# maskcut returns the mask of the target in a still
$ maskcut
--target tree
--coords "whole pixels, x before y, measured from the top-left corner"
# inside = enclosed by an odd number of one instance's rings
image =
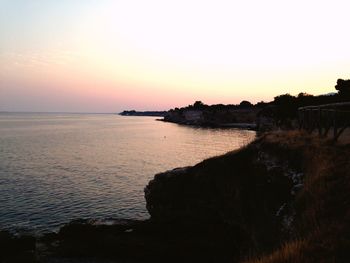
[[[274,97],[274,104],[279,105],[283,105],[294,104],[295,102],[296,97],[295,99],[295,97],[289,94],[285,94],[281,95]]]
[[[339,95],[350,96],[350,80],[348,80],[338,79],[337,82],[337,86],[336,84],[335,89],[339,91]]]
[[[240,103],[239,107],[240,106],[242,108],[249,108],[253,106],[253,104],[251,102],[244,100]]]
[[[317,103],[314,97],[314,96],[304,92],[300,92],[302,93],[299,93],[296,99],[297,106],[300,107],[305,106],[309,106],[315,104],[315,101],[317,105]]]
[[[303,92],[300,92],[297,97],[298,98],[313,97],[313,95]]]
[[[273,104],[277,106],[275,115],[278,120],[280,124],[286,123],[288,119],[292,119],[296,118],[298,105],[297,104],[297,98],[289,94],[282,94],[284,95],[276,96],[274,100]]]
[[[196,109],[200,109],[204,107],[205,105],[200,101],[196,101],[193,105],[194,108]]]

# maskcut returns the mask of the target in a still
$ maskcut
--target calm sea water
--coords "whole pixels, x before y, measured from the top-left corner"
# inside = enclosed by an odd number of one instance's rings
[[[145,207],[143,188],[156,173],[182,166],[193,165],[206,158],[236,149],[250,142],[255,136],[255,132],[233,129],[208,129],[188,127],[156,121],[151,117],[125,117],[109,114],[37,114],[1,113],[0,118],[0,228],[20,229],[27,228],[38,231],[54,230],[71,219],[82,218],[106,218],[110,217],[143,219],[149,217]]]

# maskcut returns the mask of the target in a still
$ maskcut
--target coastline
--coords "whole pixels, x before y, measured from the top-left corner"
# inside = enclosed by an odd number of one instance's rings
[[[95,258],[95,260],[125,260],[132,262],[190,262],[198,261],[243,262],[249,255],[252,259],[245,262],[254,262],[254,256],[267,255],[263,262],[320,262],[316,252],[310,254],[309,250],[316,250],[322,244],[332,243],[332,246],[322,246],[322,262],[332,262],[340,257],[349,259],[349,251],[343,249],[349,240],[343,235],[342,239],[337,238],[349,230],[347,203],[339,200],[345,200],[349,184],[349,163],[346,157],[350,150],[350,145],[339,146],[305,133],[295,132],[276,132],[263,135],[254,142],[239,150],[206,160],[194,166],[176,169],[156,175],[145,188],[145,196],[148,210],[152,219],[143,221],[127,220],[116,220],[103,224],[95,220],[77,220],[62,227],[58,233],[53,233],[38,237],[1,235],[0,243],[8,246],[4,257],[13,257],[13,250],[19,251],[15,256],[31,255],[33,262],[59,262],[63,258]],[[281,246],[286,242],[292,244],[298,242],[298,247],[286,254],[286,246]],[[270,261],[269,253],[285,255],[280,260]],[[317,187],[325,180],[332,180],[326,189]],[[325,160],[321,168],[318,160],[322,156]],[[324,209],[319,210],[320,195]],[[331,193],[337,190],[337,196]]]
[[[187,121],[175,121],[167,120],[163,118],[164,119],[155,119],[158,121],[173,123],[181,125],[197,127],[210,128],[231,128],[244,129],[257,131],[258,129],[258,125],[255,123],[198,123]]]

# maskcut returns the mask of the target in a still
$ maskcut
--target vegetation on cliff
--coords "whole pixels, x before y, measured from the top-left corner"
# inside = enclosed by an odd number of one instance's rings
[[[293,227],[287,237],[280,243],[279,248],[271,253],[267,253],[257,259],[252,259],[245,262],[252,263],[303,262],[350,262],[350,256],[350,159],[349,161],[350,148],[350,144],[336,145],[330,141],[316,138],[310,135],[302,134],[293,134],[279,133],[266,135],[266,142],[271,148],[280,149],[285,149],[284,152],[295,153],[287,157],[291,160],[296,160],[300,159],[299,163],[304,171],[304,186],[296,196],[293,202],[294,212],[294,218]]]
[[[171,122],[188,125],[192,125],[212,127],[223,127],[239,125],[245,124],[255,124],[257,114],[261,109],[261,107],[252,105],[249,101],[243,101],[238,105],[225,105],[221,104],[211,105],[206,105],[200,101],[196,101],[193,105],[190,105],[186,107],[171,109],[164,117],[164,121]]]
[[[163,117],[168,113],[165,111],[140,111],[130,110],[126,110],[118,114],[124,116],[146,116],[159,117]]]
[[[227,126],[237,124],[237,128],[241,126],[238,124],[256,124],[259,130],[269,130],[277,127],[287,129],[294,128],[297,126],[298,108],[300,107],[327,104],[350,101],[350,80],[338,79],[335,88],[338,92],[333,92],[328,94],[316,96],[302,92],[295,96],[288,94],[283,94],[275,97],[273,101],[269,102],[260,102],[253,104],[248,101],[243,101],[237,105],[225,105],[221,104],[213,105],[207,105],[199,101],[186,107],[170,109],[164,117],[164,121],[172,122],[181,124],[218,127]],[[242,125],[243,129],[246,126]]]
[[[158,175],[146,188],[147,206],[154,220],[185,221],[217,221],[233,227],[236,233],[240,233],[240,261],[252,263],[301,262],[350,262],[350,162],[348,157],[350,153],[350,145],[340,145],[305,133],[293,131],[267,134],[241,150],[207,160],[195,166]]]

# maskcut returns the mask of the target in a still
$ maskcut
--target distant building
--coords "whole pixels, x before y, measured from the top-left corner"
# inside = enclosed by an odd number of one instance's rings
[[[186,121],[197,122],[202,120],[203,118],[203,112],[200,110],[187,110],[185,111],[184,112],[184,117]]]

